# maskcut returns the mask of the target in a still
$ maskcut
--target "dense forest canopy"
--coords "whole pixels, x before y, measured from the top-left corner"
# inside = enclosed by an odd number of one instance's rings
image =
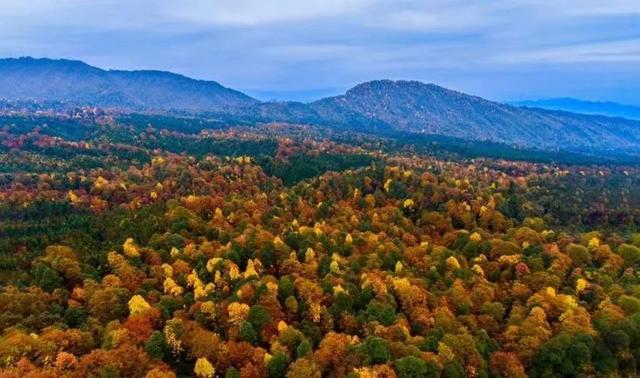
[[[34,114],[5,116],[0,123],[0,377],[215,377],[469,377],[636,376],[640,365],[640,168],[622,160],[614,162],[583,155],[557,155],[480,143],[457,144],[453,139],[416,139],[407,134],[373,138],[364,134],[285,124],[226,126],[211,120],[132,115],[114,118],[97,110],[69,119]]]

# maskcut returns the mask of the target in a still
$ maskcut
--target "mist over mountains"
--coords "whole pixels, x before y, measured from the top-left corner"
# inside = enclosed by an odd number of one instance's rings
[[[376,80],[359,84],[342,95],[331,97],[308,103],[294,102],[264,102],[213,81],[196,80],[170,72],[105,70],[91,66],[79,61],[25,58],[0,60],[0,98],[7,100],[56,101],[74,105],[89,105],[131,112],[177,112],[203,113],[217,117],[231,124],[235,122],[277,122],[300,123],[375,133],[398,132],[445,136],[474,141],[487,141],[523,147],[553,150],[576,149],[640,151],[640,121],[501,104],[431,84],[409,81]]]
[[[550,98],[552,99],[531,100],[527,100],[510,102],[510,104],[518,106],[541,108],[551,110],[562,110],[571,112],[595,115],[603,115],[613,117],[620,117],[629,119],[640,120],[640,107],[636,106],[603,101],[589,101],[572,98]]]

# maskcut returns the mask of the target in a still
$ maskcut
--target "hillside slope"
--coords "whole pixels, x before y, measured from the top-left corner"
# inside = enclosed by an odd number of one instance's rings
[[[488,141],[521,147],[554,150],[627,151],[640,154],[640,121],[513,106],[494,102],[431,84],[409,81],[376,80],[360,84],[340,96],[331,97],[310,103],[290,102],[262,102],[240,92],[224,87],[217,82],[196,80],[173,73],[157,71],[121,71],[96,68],[79,61],[24,58],[0,60],[0,99],[45,102],[62,102],[73,105],[89,105],[138,112],[146,111],[208,113],[223,124],[281,122],[306,124],[365,132],[375,135],[388,135],[397,132],[453,137],[470,141]]]
[[[413,81],[399,81],[381,80],[363,83],[347,91],[345,95],[322,99],[310,105],[325,122],[347,123],[354,114],[379,123],[383,123],[393,130],[450,136],[470,140],[486,140],[529,147],[556,148],[564,147],[610,149],[617,148],[640,148],[640,122],[597,116],[591,116],[558,111],[516,107],[490,101],[437,86]]]
[[[110,108],[120,108],[132,110],[189,110],[193,111],[220,110],[254,104],[256,100],[240,92],[226,88],[216,82],[191,79],[177,74],[159,71],[126,71],[102,70],[79,61],[25,58],[0,60],[0,98],[16,100],[59,101],[82,105],[91,105]]]
[[[589,101],[571,98],[553,98],[549,99],[535,100],[514,101],[509,104],[522,107],[532,107],[550,110],[560,110],[577,113],[597,115],[602,115],[612,117],[620,117],[629,119],[640,120],[640,107],[636,106],[621,104],[613,102]]]

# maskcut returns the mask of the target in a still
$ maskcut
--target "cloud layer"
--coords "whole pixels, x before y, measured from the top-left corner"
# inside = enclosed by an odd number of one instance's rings
[[[558,0],[551,2],[528,0],[497,1],[423,0],[235,0],[135,1],[113,0],[5,0],[0,15],[0,56],[25,55],[76,58],[101,67],[130,69],[153,68],[173,71],[200,78],[217,80],[226,85],[264,96],[306,99],[321,94],[340,91],[361,81],[378,78],[402,78],[433,82],[498,100],[565,96],[640,104],[640,2],[636,0]]]

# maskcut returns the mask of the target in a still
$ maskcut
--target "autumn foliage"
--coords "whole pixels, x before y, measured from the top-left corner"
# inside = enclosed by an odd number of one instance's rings
[[[0,375],[8,377],[176,377],[461,377],[636,376],[640,359],[640,244],[637,185],[640,171],[633,167],[581,167],[485,159],[457,160],[382,149],[370,144],[301,137],[271,126],[266,134],[245,129],[186,136],[150,128],[135,131],[136,144],[107,131],[132,132],[124,125],[112,125],[85,140],[67,140],[36,129],[22,134],[9,126],[2,130],[7,151],[0,156],[0,198],[2,251],[0,281]],[[348,165],[352,156],[367,156],[366,163],[306,179],[275,177],[293,156],[305,155],[304,159],[332,159],[328,152],[343,156],[326,167]],[[228,156],[201,151],[201,141],[261,143],[267,137],[277,146],[267,164],[262,153]],[[178,152],[162,142],[167,136],[186,147]],[[109,166],[96,165],[87,155],[109,160]],[[607,184],[607,192],[592,189]]]

